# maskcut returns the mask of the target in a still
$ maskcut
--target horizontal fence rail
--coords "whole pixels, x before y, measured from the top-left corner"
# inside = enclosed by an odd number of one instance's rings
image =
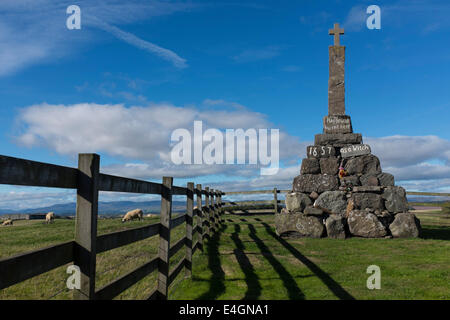
[[[194,183],[188,183],[186,188],[172,185],[173,178],[164,177],[162,183],[157,183],[100,173],[100,157],[95,154],[79,154],[78,169],[0,155],[0,184],[77,189],[77,208],[74,240],[6,258],[0,260],[0,290],[72,262],[81,268],[81,289],[74,290],[73,299],[112,299],[153,272],[158,272],[158,282],[156,288],[150,296],[151,299],[167,299],[168,288],[182,270],[186,270],[186,276],[192,276],[192,255],[198,250],[203,250],[203,240],[216,230],[205,226],[215,225],[219,221],[218,216],[223,215],[221,196],[223,192],[216,190],[202,189],[201,185],[194,187]],[[99,191],[151,194],[161,195],[161,211],[159,223],[109,233],[97,236],[98,204]],[[156,257],[96,290],[95,284],[96,266],[96,255],[114,249],[139,241],[147,239],[158,235],[160,242],[160,250]],[[172,219],[172,195],[186,196],[187,201],[186,212]],[[171,246],[170,241],[170,233],[172,229],[186,223],[186,235]],[[185,247],[185,256],[171,269],[169,259]],[[194,195],[197,200],[194,208]]]

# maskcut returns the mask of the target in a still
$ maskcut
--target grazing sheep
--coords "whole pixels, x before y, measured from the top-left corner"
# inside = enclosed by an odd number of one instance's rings
[[[5,220],[2,224],[2,226],[13,225],[13,220],[9,219]]]
[[[159,216],[155,214],[146,214],[145,217],[149,218],[153,218]]]
[[[122,220],[122,222],[129,221],[136,219],[140,220],[143,219],[143,211],[140,209],[134,209],[136,210],[132,210],[126,213]]]
[[[54,212],[48,212],[46,215],[46,223],[48,224],[54,222],[55,217]]]

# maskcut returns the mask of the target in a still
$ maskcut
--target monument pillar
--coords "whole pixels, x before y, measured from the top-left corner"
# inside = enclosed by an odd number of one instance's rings
[[[328,93],[328,115],[345,115],[345,46],[329,46],[329,70]]]
[[[328,116],[324,117],[324,133],[353,133],[350,116],[345,115],[345,46],[340,46],[340,35],[344,34],[344,29],[340,28],[338,23],[334,24],[334,29],[329,29],[329,34],[334,36],[334,45],[329,47],[329,69],[328,92]]]

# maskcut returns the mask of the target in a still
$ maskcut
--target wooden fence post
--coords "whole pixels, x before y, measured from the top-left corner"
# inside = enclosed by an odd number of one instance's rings
[[[223,215],[222,206],[222,200],[221,195],[222,197],[222,193],[219,189],[218,195],[219,217],[219,221],[220,223],[224,222],[222,220],[222,213]]]
[[[210,217],[211,225],[214,233],[215,231],[216,233],[216,212],[215,208],[214,189],[210,189],[211,199],[210,205],[211,207],[211,212]]]
[[[157,299],[163,300],[167,300],[169,281],[169,262],[170,240],[170,230],[172,207],[172,193],[173,177],[163,177],[161,195],[161,203],[160,222],[159,237],[160,241],[159,248],[158,277]]]
[[[217,226],[219,230],[221,222],[220,219],[219,202],[219,191],[217,190],[215,190],[215,207]]]
[[[185,268],[186,266],[185,273],[186,277],[190,277],[192,274],[192,247],[193,241],[192,237],[193,231],[193,214],[194,192],[194,182],[187,182],[187,201],[186,224],[186,247]]]
[[[206,229],[208,237],[210,237],[211,233],[211,228],[210,215],[210,211],[209,194],[209,187],[205,187],[206,194],[205,195],[205,201],[206,215],[207,227],[206,225],[207,231]]]
[[[197,226],[199,234],[199,238],[198,241],[200,249],[203,251],[203,219],[202,200],[202,186],[201,184],[197,184],[196,193],[197,191],[197,206],[198,212],[197,210],[198,215]]]
[[[274,194],[274,212],[275,214],[278,213],[278,203],[277,192],[278,194],[277,188],[274,188],[273,192]]]
[[[96,154],[79,154],[78,161],[77,192],[76,215],[74,257],[74,264],[80,268],[81,274],[81,288],[73,291],[73,298],[79,300],[91,300],[95,299],[96,252],[97,225],[98,205],[98,182],[99,176],[100,156]]]

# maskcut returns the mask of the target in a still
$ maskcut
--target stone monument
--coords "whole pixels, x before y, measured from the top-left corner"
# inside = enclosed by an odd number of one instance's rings
[[[315,135],[314,146],[307,146],[307,157],[302,160],[300,175],[294,178],[292,191],[286,195],[286,206],[275,217],[277,234],[283,237],[342,238],[353,236],[369,238],[418,237],[421,231],[420,222],[413,213],[409,213],[405,190],[399,186],[395,186],[393,175],[382,171],[378,157],[372,154],[370,146],[363,143],[362,134],[354,133],[350,116],[345,114],[345,46],[340,46],[340,35],[345,33],[336,22],[328,34],[334,35],[334,45],[329,47],[328,115],[323,118],[323,133]]]

